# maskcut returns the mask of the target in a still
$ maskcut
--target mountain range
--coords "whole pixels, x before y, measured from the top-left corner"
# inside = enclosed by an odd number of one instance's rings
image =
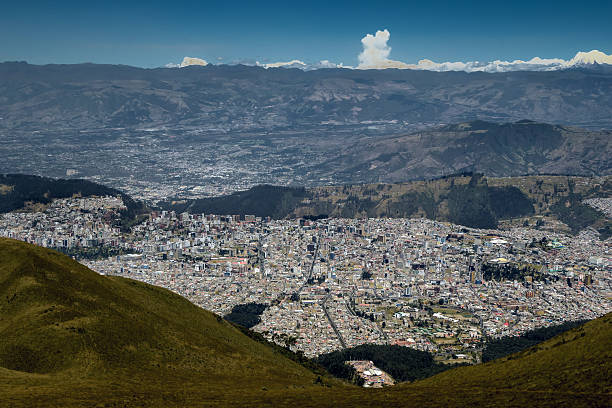
[[[602,176],[612,174],[612,130],[590,131],[573,127],[547,124],[523,120],[512,123],[496,123],[477,121],[443,126],[436,128],[393,137],[363,139],[357,143],[343,146],[335,156],[326,163],[331,174],[349,179],[357,175],[361,182],[400,182],[417,179],[423,179],[467,171],[477,171],[492,177],[514,176],[532,174],[587,175]]]
[[[0,239],[0,405],[15,407],[80,407],[87,406],[126,407],[267,406],[336,407],[375,406],[398,407],[479,406],[487,407],[514,406],[550,407],[609,406],[612,401],[611,349],[612,315],[608,314],[521,352],[480,365],[452,369],[424,380],[380,390],[359,388],[330,377],[321,367],[264,342],[258,342],[220,317],[201,309],[167,290],[128,279],[99,275],[66,256],[51,250],[8,239]]]
[[[411,129],[438,124],[459,123],[476,119],[503,122],[527,120],[595,128],[612,127],[612,71],[609,65],[593,65],[549,72],[510,72],[504,73],[468,72],[438,72],[405,69],[369,70],[333,69],[304,70],[236,65],[189,66],[178,69],[169,68],[147,69],[126,66],[86,64],[42,66],[11,62],[0,64],[0,131],[86,130],[110,128],[184,128],[223,132],[308,130],[326,132],[339,126],[351,126],[357,133],[386,126],[400,129]]]

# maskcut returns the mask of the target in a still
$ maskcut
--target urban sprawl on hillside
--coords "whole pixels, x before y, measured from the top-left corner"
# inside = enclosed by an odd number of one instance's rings
[[[123,276],[168,288],[204,308],[224,316],[239,304],[258,303],[267,305],[259,323],[251,328],[269,339],[311,357],[364,343],[395,344],[433,352],[441,362],[479,362],[483,338],[517,335],[529,330],[572,320],[592,319],[612,311],[612,240],[600,241],[597,232],[587,229],[575,237],[523,227],[504,230],[481,230],[422,219],[368,219],[274,220],[252,216],[177,214],[173,212],[152,212],[146,220],[125,234],[115,225],[124,202],[117,197],[55,199],[44,211],[7,213],[0,217],[0,235],[67,252],[100,274]],[[589,204],[609,212],[611,199],[599,199]]]

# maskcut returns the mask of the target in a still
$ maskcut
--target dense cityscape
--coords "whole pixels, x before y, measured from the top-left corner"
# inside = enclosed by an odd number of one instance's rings
[[[519,335],[529,330],[572,320],[592,319],[612,311],[612,261],[610,240],[600,241],[597,234],[588,228],[575,237],[531,228],[513,228],[506,230],[481,230],[422,219],[368,219],[274,220],[251,216],[225,216],[155,211],[127,234],[114,225],[124,204],[119,197],[57,199],[41,211],[6,213],[0,217],[0,235],[67,252],[100,274],[124,276],[173,290],[206,309],[225,316],[238,304],[266,304],[259,323],[252,328],[270,340],[311,357],[364,343],[399,345],[432,352],[440,362],[479,362],[483,338]],[[610,207],[610,199],[599,199],[589,203],[603,210]]]

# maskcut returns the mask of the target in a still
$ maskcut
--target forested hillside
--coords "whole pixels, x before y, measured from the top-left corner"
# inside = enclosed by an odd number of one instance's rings
[[[144,203],[135,201],[128,195],[118,190],[86,180],[78,179],[56,179],[32,175],[14,174],[0,174],[0,213],[8,212],[23,209],[29,205],[44,204],[50,203],[53,199],[68,198],[75,196],[83,197],[98,196],[120,196],[126,208],[121,213],[121,226],[127,229],[137,220],[139,215],[145,213],[147,209]]]

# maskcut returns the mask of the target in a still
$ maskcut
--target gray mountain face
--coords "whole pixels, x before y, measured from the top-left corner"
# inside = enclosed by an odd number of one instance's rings
[[[605,175],[612,174],[612,131],[587,131],[583,129],[565,126],[544,124],[524,120],[516,122],[500,124],[478,121],[440,127],[433,130],[417,132],[403,136],[365,140],[358,144],[346,147],[333,159],[327,163],[339,177],[360,174],[368,182],[397,182],[422,178],[428,178],[468,171],[480,172],[492,176],[504,176],[534,174]]]
[[[306,72],[295,69],[270,69],[242,66],[218,66],[148,69],[123,66],[87,64],[35,66],[24,63],[2,63],[0,67],[0,128],[16,130],[85,129],[148,127],[195,128],[203,130],[231,132],[262,130],[323,129],[341,126],[399,132],[440,123],[454,123],[472,120],[513,121],[522,119],[587,127],[612,127],[612,71],[603,67],[546,72],[478,73],[399,70],[372,70],[324,69]]]

